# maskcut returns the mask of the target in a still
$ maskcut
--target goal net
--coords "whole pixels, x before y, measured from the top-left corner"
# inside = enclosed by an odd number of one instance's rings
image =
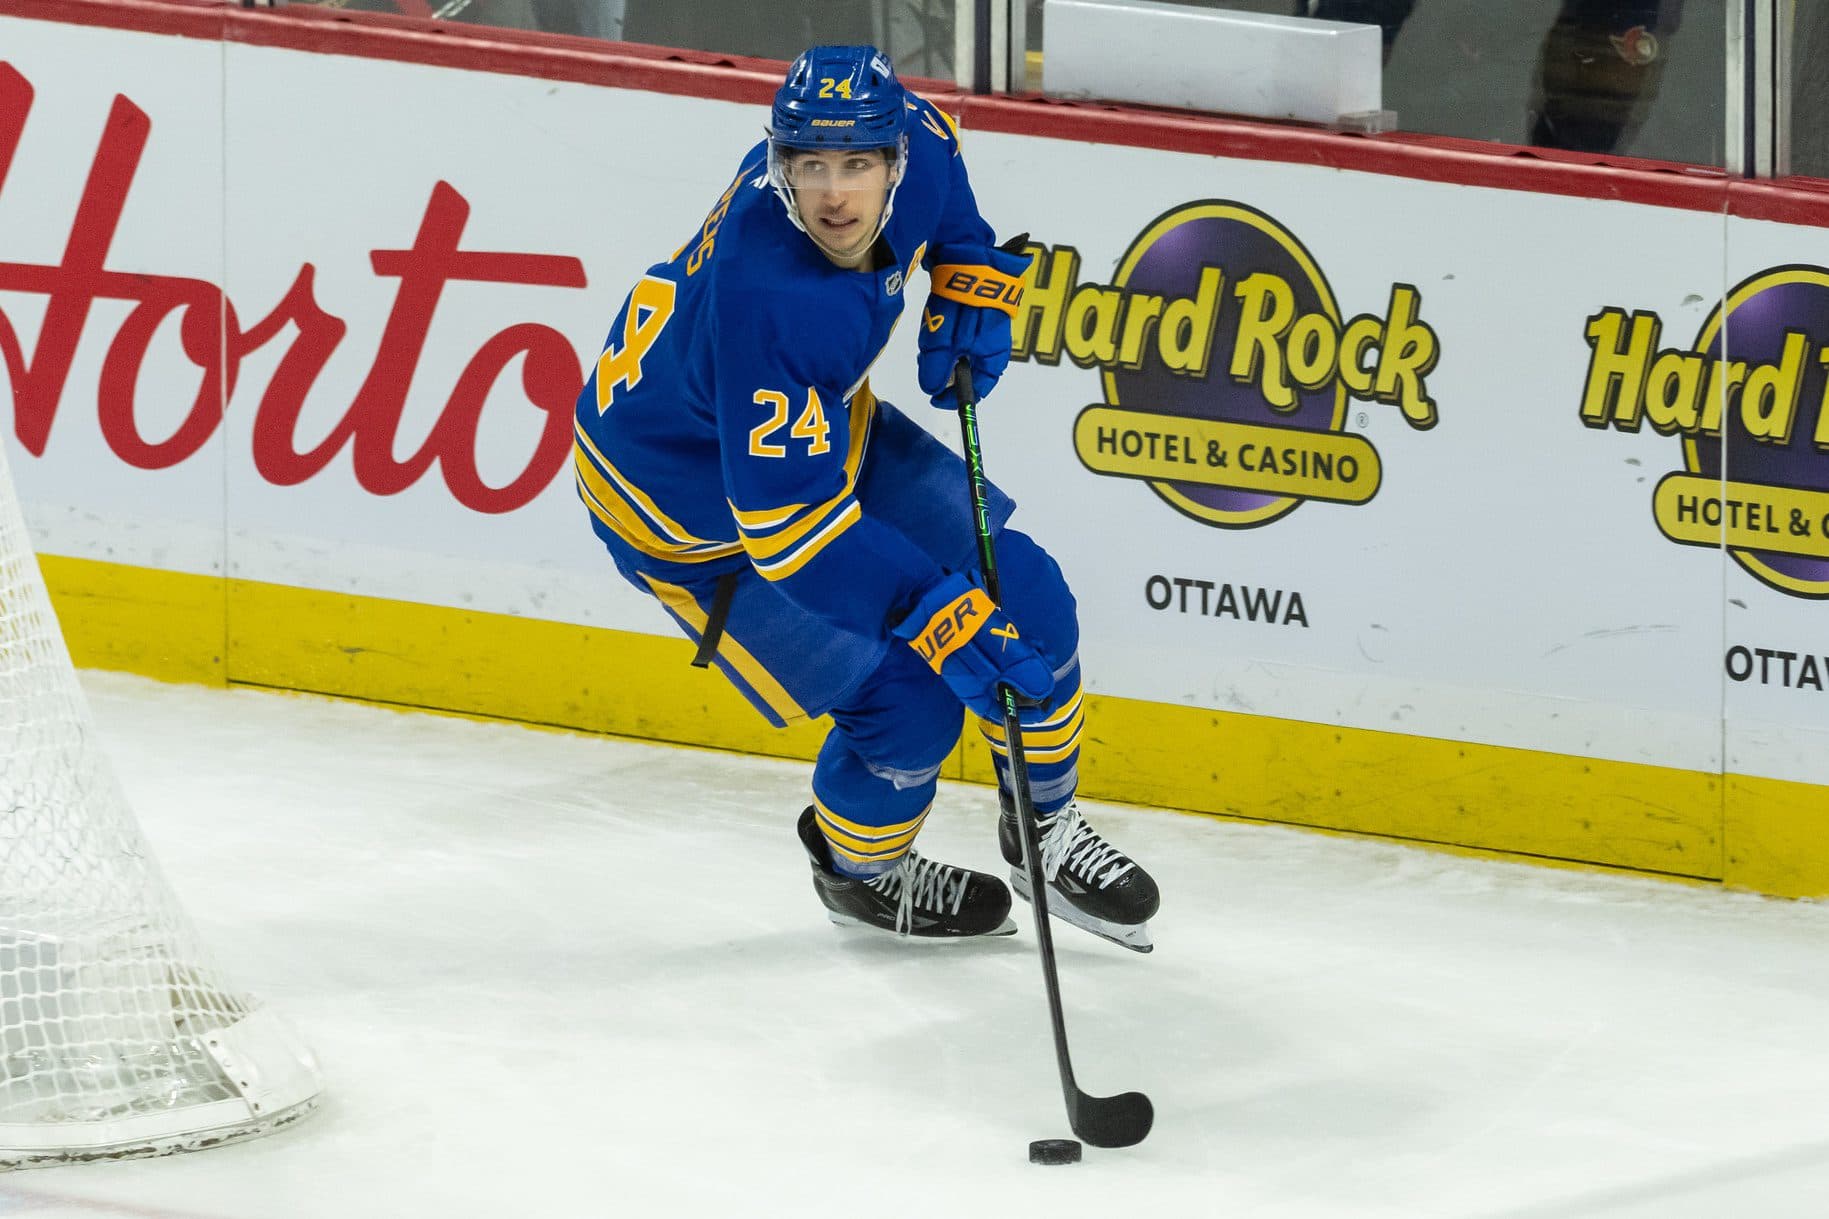
[[[314,1059],[275,1015],[224,984],[152,858],[94,733],[92,722],[36,563],[0,445],[0,1168],[169,1153],[266,1133],[309,1112],[320,1088]]]

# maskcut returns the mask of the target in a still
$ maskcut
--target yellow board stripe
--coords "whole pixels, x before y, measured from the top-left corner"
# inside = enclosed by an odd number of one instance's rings
[[[808,718],[807,714],[771,673],[726,630],[719,643],[718,656],[732,666],[781,719],[789,723]],[[706,614],[686,589],[660,581],[643,572],[643,578],[660,600],[690,624],[702,637],[708,623]]]
[[[1541,864],[1550,859],[1721,881],[1732,887],[1788,896],[1829,897],[1829,843],[1822,814],[1829,787],[1449,740],[1086,694],[1087,710],[1102,727],[1080,758],[1080,796],[1376,835]],[[776,731],[726,684],[677,680],[692,649],[684,638],[564,624],[518,616],[127,566],[49,554],[38,558],[76,663],[178,680],[284,688],[464,714],[812,760],[826,734],[811,722]],[[971,733],[943,770],[945,778],[993,783],[988,749]],[[605,673],[642,698],[603,697]],[[1190,836],[1213,830],[1212,820],[1183,821]],[[1213,757],[1226,754],[1226,783],[1213,780]]]

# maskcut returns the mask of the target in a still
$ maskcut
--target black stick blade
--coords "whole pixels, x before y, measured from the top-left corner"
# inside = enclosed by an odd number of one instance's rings
[[[1068,1116],[1071,1128],[1082,1141],[1101,1148],[1116,1148],[1132,1146],[1141,1142],[1151,1131],[1154,1115],[1153,1106],[1147,1095],[1134,1091],[1108,1097],[1096,1097],[1077,1090]]]

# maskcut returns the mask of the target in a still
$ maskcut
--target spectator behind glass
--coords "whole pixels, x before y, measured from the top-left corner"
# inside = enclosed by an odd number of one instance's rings
[[[1665,41],[1679,25],[1683,0],[1567,0],[1545,39],[1531,108],[1534,115],[1530,142],[1535,146],[1605,153],[1628,147],[1658,91],[1665,59]]]
[[[1625,152],[1657,93],[1665,57],[1664,41],[1678,27],[1683,0],[1564,0],[1542,43],[1530,103],[1529,141],[1533,146],[1599,153]],[[1416,8],[1416,0],[1296,0],[1295,15],[1379,25],[1382,31],[1385,61],[1388,65],[1397,35]]]

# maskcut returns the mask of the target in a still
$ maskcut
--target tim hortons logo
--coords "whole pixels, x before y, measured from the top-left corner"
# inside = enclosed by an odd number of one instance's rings
[[[50,266],[0,260],[0,292],[42,296],[47,300],[35,347],[27,353],[11,320],[0,310],[0,359],[13,390],[16,438],[34,456],[44,452],[91,310],[99,301],[125,302],[132,306],[107,346],[95,395],[101,435],[119,459],[142,470],[172,467],[196,453],[218,429],[244,360],[290,332],[291,338],[253,413],[252,459],[262,479],[284,487],[311,480],[348,446],[357,480],[371,495],[390,496],[415,485],[435,464],[455,500],[480,513],[505,513],[527,504],[561,472],[569,453],[573,399],[583,379],[577,354],[559,331],[527,321],[500,330],[473,352],[421,446],[402,460],[393,455],[405,407],[441,295],[448,283],[469,282],[577,289],[587,286],[581,261],[566,256],[459,250],[470,204],[446,181],[435,184],[410,248],[370,251],[374,275],[396,281],[393,304],[365,378],[330,434],[304,450],[296,439],[300,417],[322,371],[348,335],[349,326],[314,299],[315,265],[303,263],[287,291],[266,315],[248,325],[219,285],[188,277],[111,271],[105,266],[151,131],[151,119],[124,96],[115,97],[98,144],[60,262]],[[543,415],[540,438],[524,468],[503,486],[489,486],[480,477],[476,452],[482,411],[492,385],[518,357],[526,400]],[[136,420],[135,395],[152,338],[175,316],[177,345],[202,378],[185,419],[169,436],[149,441]],[[4,189],[33,104],[33,86],[11,65],[0,61],[0,193]]]

